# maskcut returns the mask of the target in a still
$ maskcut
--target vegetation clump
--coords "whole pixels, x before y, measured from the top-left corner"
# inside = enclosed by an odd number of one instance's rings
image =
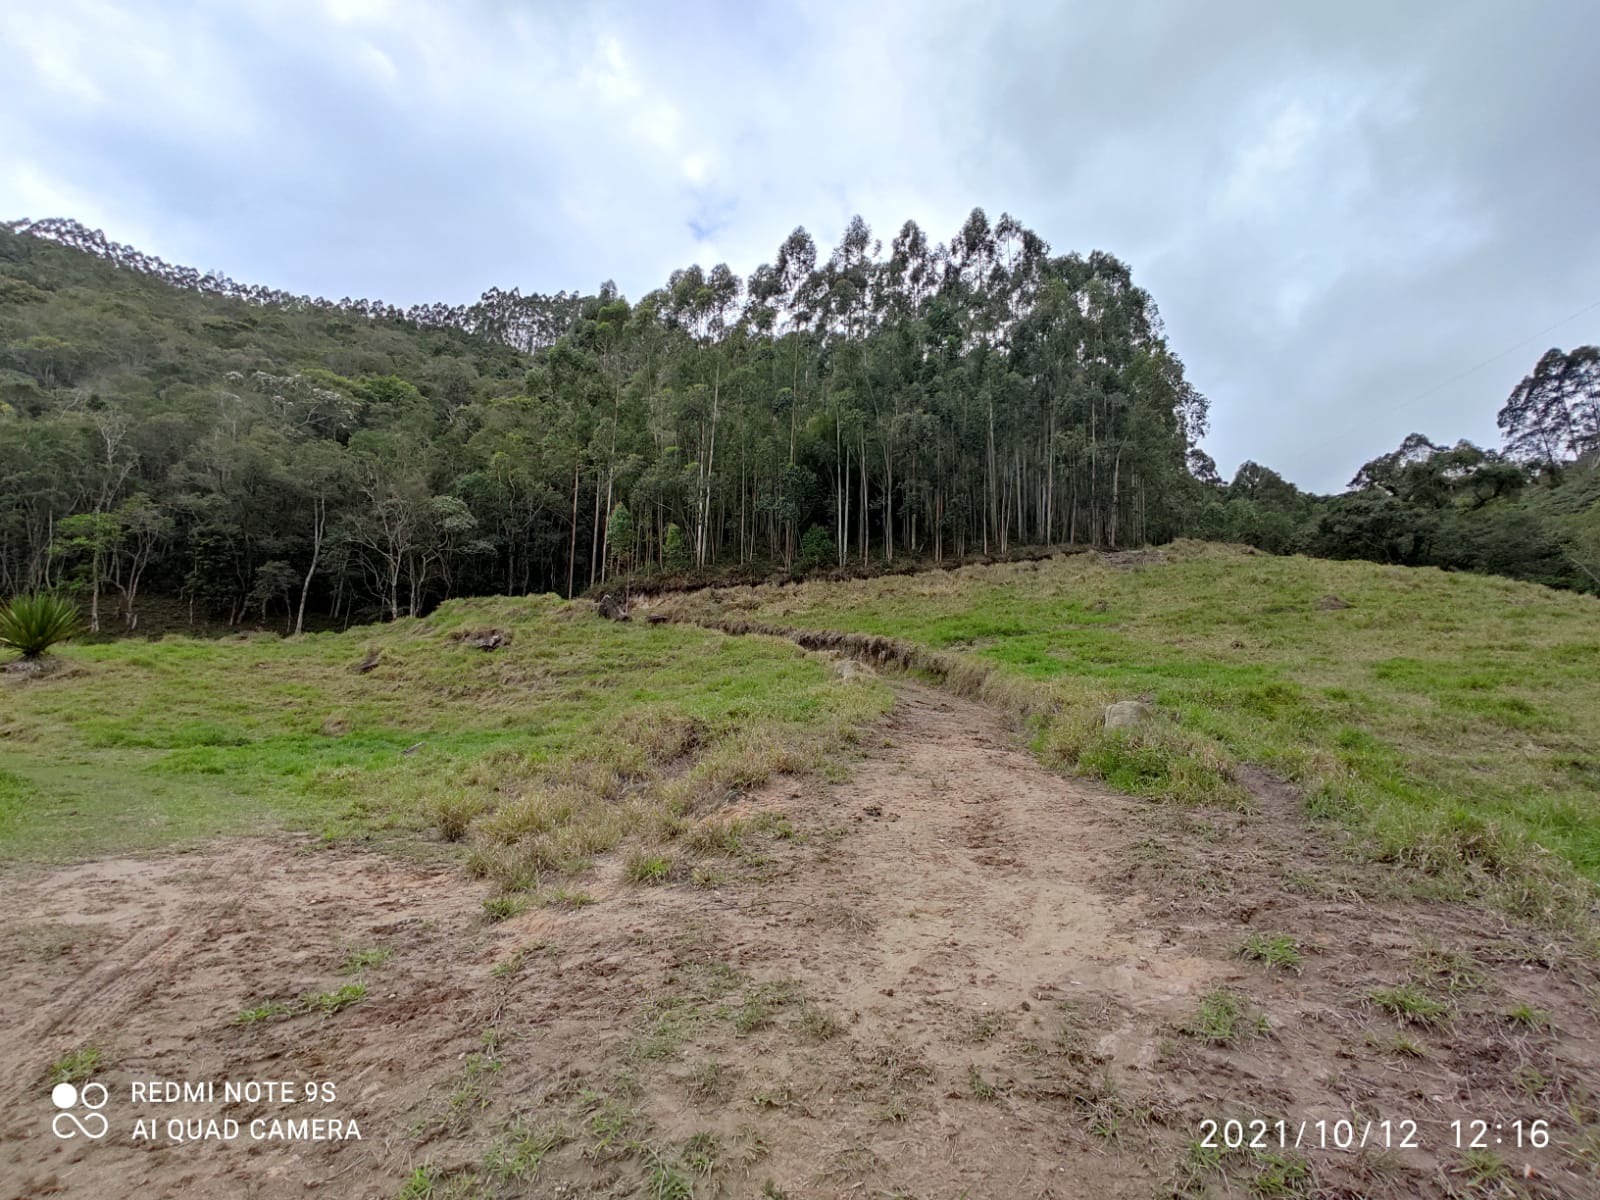
[[[55,645],[70,640],[83,632],[83,624],[77,606],[66,598],[48,593],[35,593],[15,596],[8,602],[0,603],[0,645],[20,652],[25,660],[37,660]]]

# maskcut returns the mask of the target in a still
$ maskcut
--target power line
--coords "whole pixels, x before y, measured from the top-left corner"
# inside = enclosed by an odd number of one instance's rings
[[[1506,349],[1479,362],[1446,380],[1416,395],[1398,407],[1409,408],[1427,397],[1524,347],[1558,328],[1583,315],[1600,307],[1600,299],[1545,328],[1522,339]]]

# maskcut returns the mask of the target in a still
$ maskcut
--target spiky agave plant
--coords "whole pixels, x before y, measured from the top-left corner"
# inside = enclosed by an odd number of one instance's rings
[[[15,596],[9,603],[0,604],[0,645],[20,651],[25,659],[37,659],[53,646],[80,634],[83,627],[77,606],[68,599],[48,593]]]

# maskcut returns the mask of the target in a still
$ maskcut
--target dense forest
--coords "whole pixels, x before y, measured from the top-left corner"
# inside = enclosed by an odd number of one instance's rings
[[[1497,574],[1576,590],[1600,591],[1600,348],[1584,345],[1571,352],[1549,349],[1506,400],[1496,419],[1505,445],[1497,451],[1462,440],[1447,446],[1413,432],[1394,450],[1363,464],[1342,495],[1326,497],[1305,493],[1267,468],[1247,462],[1226,485],[1203,455],[1191,455],[1195,475],[1208,486],[1189,529],[1199,537],[1249,543],[1278,554],[1291,552]]]
[[[1155,304],[1112,255],[1058,255],[1017,221],[976,211],[946,245],[908,222],[885,247],[858,217],[826,258],[800,229],[745,280],[723,266],[686,268],[631,304],[607,283],[591,296],[490,291],[473,305],[412,307],[287,295],[170,265],[66,220],[0,225],[0,594],[63,587],[79,593],[95,627],[137,628],[140,596],[180,597],[197,617],[284,627],[420,613],[452,593],[583,590],[656,576],[882,568],[1077,543],[1115,548],[1187,534],[1250,542],[1265,548],[1502,572],[1564,586],[1596,586],[1600,488],[1593,465],[1600,399],[1594,348],[1549,353],[1501,412],[1504,450],[1438,446],[1419,436],[1363,468],[1344,497],[1313,497],[1252,462],[1225,484],[1198,446],[1208,410],[1166,342]]]

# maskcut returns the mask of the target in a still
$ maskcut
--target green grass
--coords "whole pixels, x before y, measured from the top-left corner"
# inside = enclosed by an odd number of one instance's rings
[[[343,974],[356,974],[371,968],[381,966],[392,958],[393,951],[386,947],[372,947],[368,948],[353,950],[347,957],[341,968]]]
[[[631,882],[648,885],[660,884],[668,880],[673,870],[673,861],[669,856],[636,850],[627,857],[624,866],[625,877]]]
[[[1252,1009],[1246,998],[1225,988],[1216,988],[1204,995],[1194,1016],[1182,1030],[1190,1036],[1217,1045],[1228,1045],[1248,1035],[1267,1032],[1266,1017]]]
[[[1450,1011],[1447,1005],[1429,996],[1422,988],[1411,982],[1392,987],[1376,989],[1369,993],[1369,999],[1381,1009],[1398,1019],[1420,1025],[1436,1025],[1444,1023],[1448,1019]]]
[[[303,1002],[306,1008],[324,1015],[332,1015],[364,999],[369,991],[364,983],[345,984],[327,992],[308,995]]]
[[[63,1055],[52,1064],[48,1072],[48,1082],[53,1085],[60,1083],[77,1083],[89,1078],[103,1062],[103,1053],[97,1046],[87,1045]]]
[[[1408,878],[1443,893],[1474,890],[1529,914],[1554,911],[1575,874],[1600,883],[1600,613],[1596,598],[1493,577],[1251,553],[1216,545],[1183,542],[1163,550],[1167,561],[1130,570],[1113,567],[1095,555],[853,582],[812,582],[782,589],[728,589],[675,601],[690,616],[895,637],[938,657],[954,683],[1033,717],[1037,749],[1050,763],[1097,776],[1133,794],[1188,803],[1251,807],[1237,768],[1254,763],[1291,782],[1313,816],[1344,821],[1374,858],[1408,868]],[[1138,731],[1106,733],[1100,722],[1105,704],[1151,695],[1161,718]],[[1332,592],[1351,607],[1324,612],[1316,601]]]
[[[509,893],[484,898],[482,905],[485,920],[492,922],[502,921],[526,912],[530,906],[530,899],[523,894]]]
[[[517,1122],[511,1126],[487,1155],[485,1165],[490,1175],[499,1182],[504,1183],[512,1181],[527,1182],[536,1175],[545,1157],[571,1139],[570,1135],[558,1125],[549,1125],[532,1128]]]
[[[1254,933],[1246,938],[1240,950],[1242,956],[1276,968],[1298,972],[1303,964],[1303,957],[1298,943],[1291,935]]]
[[[1506,1018],[1511,1025],[1527,1031],[1547,1030],[1551,1024],[1550,1014],[1546,1010],[1536,1009],[1524,1002],[1507,1011]]]
[[[65,671],[36,681],[0,676],[0,738],[7,749],[0,777],[0,860],[66,861],[194,843],[209,837],[293,829],[339,838],[404,840],[425,832],[449,841],[518,804],[543,833],[573,832],[566,862],[609,847],[639,823],[639,811],[614,802],[651,791],[651,803],[689,811],[699,799],[730,794],[783,770],[812,768],[891,702],[886,685],[839,687],[823,664],[780,641],[731,638],[688,627],[603,623],[587,609],[546,596],[448,602],[428,618],[288,640],[263,635],[217,640],[117,641],[57,648]],[[582,805],[563,810],[561,792],[586,786],[603,774],[611,785],[604,807],[617,814],[607,827]],[[510,630],[513,643],[491,654],[462,647],[451,634],[488,625]],[[381,652],[376,669],[361,675],[352,670],[372,649]]]
[[[278,1001],[269,1001],[241,1011],[235,1018],[235,1023],[241,1026],[247,1027],[284,1017],[291,1015],[293,1009],[286,1003]]]

